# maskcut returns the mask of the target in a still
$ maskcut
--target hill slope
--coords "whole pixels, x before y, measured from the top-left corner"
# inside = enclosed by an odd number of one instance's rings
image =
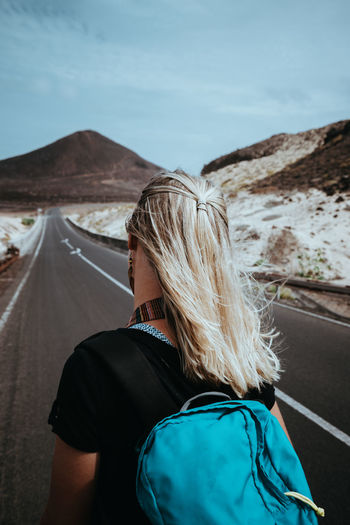
[[[204,166],[201,174],[220,187],[227,199],[229,220],[236,253],[240,255],[245,264],[256,270],[277,271],[287,275],[332,281],[338,284],[349,284],[350,266],[349,244],[350,238],[350,120],[344,120],[324,127],[295,134],[280,134],[258,143],[223,156]]]
[[[57,204],[68,202],[91,202],[123,200],[135,200],[139,191],[147,180],[161,168],[145,160],[132,151],[94,131],[79,131],[29,153],[0,161],[0,194],[2,203],[34,205]]]
[[[220,186],[226,194],[234,193],[242,189],[248,189],[252,191],[284,191],[299,190],[303,191],[309,188],[315,188],[323,191],[329,195],[339,191],[346,191],[350,189],[350,120],[344,120],[324,127],[295,134],[279,134],[263,141],[238,150],[218,158],[203,167],[202,174]]]
[[[290,191],[296,189],[303,191],[312,187],[320,189],[328,195],[332,195],[337,192],[345,192],[350,190],[350,121],[344,121],[333,126],[327,131],[323,141],[314,151],[290,164],[280,171],[258,182],[253,191],[270,191],[273,189]]]

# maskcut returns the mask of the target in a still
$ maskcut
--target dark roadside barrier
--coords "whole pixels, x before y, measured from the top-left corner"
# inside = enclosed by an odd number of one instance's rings
[[[123,253],[128,252],[128,244],[126,240],[122,240],[91,232],[79,226],[73,222],[68,218],[64,219],[74,228],[81,233],[87,237],[96,241],[115,250]]]
[[[307,279],[295,279],[295,278],[276,273],[254,272],[253,276],[256,280],[260,280],[269,282],[273,282],[275,284],[280,284],[293,286],[297,287],[317,290],[321,291],[337,293],[350,295],[350,286],[339,286],[331,284],[313,280]]]
[[[5,255],[0,261],[0,274],[4,271],[19,258],[20,252],[18,248],[12,245],[10,246],[9,246]]]

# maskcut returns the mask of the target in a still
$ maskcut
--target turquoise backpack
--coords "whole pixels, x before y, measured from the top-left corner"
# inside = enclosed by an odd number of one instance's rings
[[[232,400],[225,394],[218,392],[204,393],[189,400],[180,411],[164,387],[144,354],[125,333],[126,329],[118,329],[117,333],[120,340],[117,353],[115,344],[105,346],[100,355],[118,377],[118,381],[129,391],[135,407],[144,420],[146,429],[153,427],[147,436],[139,452],[136,485],[136,492],[139,503],[153,525],[291,525],[318,524],[317,515],[324,516],[324,510],[314,504],[301,464],[295,451],[279,423],[262,402],[253,400]],[[194,404],[204,400],[204,404],[190,408]],[[227,400],[217,402],[219,396],[224,396]]]
[[[149,434],[140,452],[137,476],[137,499],[152,524],[165,525],[239,525],[297,525],[318,523],[316,515],[324,515],[323,509],[319,509],[311,500],[311,494],[300,462],[293,448],[277,420],[260,401],[235,401],[231,400],[183,410],[159,422]]]

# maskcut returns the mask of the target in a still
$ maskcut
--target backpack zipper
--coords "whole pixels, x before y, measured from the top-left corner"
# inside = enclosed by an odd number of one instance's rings
[[[292,491],[283,493],[287,496],[292,497],[299,500],[308,505],[313,509],[318,516],[323,517],[325,516],[325,511],[323,508],[319,507],[310,499],[304,495],[297,492]]]

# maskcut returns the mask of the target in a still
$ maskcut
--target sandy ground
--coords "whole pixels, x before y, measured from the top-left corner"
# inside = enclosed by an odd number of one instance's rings
[[[96,233],[120,239],[127,240],[127,234],[125,228],[125,220],[132,212],[135,206],[134,202],[124,203],[102,204],[98,205],[92,204],[88,204],[72,206],[62,208],[63,215],[70,218],[74,222],[83,228]]]
[[[27,218],[32,218],[36,219],[36,212],[30,212],[0,211],[0,259],[3,257],[7,250],[7,247],[12,244],[16,245],[19,239],[23,237],[30,230],[32,226],[27,226],[22,223],[22,219]]]
[[[323,192],[312,189],[305,193],[293,192],[287,195],[265,194],[253,195],[245,191],[239,192],[236,197],[228,200],[228,213],[233,244],[237,258],[243,268],[255,271],[276,271],[290,276],[307,277],[340,285],[350,284],[350,205],[345,199],[337,203],[338,195],[327,197]],[[133,211],[134,203],[116,203],[112,205],[87,205],[65,208],[64,213],[74,222],[84,228],[94,232],[126,240],[125,219]]]
[[[247,192],[239,192],[236,198],[229,201],[228,212],[233,240],[243,261],[246,266],[259,268],[259,271],[275,270],[291,276],[312,278],[326,281],[341,285],[350,284],[350,204],[344,200],[337,202],[339,195],[328,197],[322,192],[311,188],[307,193],[293,192],[287,195],[266,194],[260,195],[252,195]]]

